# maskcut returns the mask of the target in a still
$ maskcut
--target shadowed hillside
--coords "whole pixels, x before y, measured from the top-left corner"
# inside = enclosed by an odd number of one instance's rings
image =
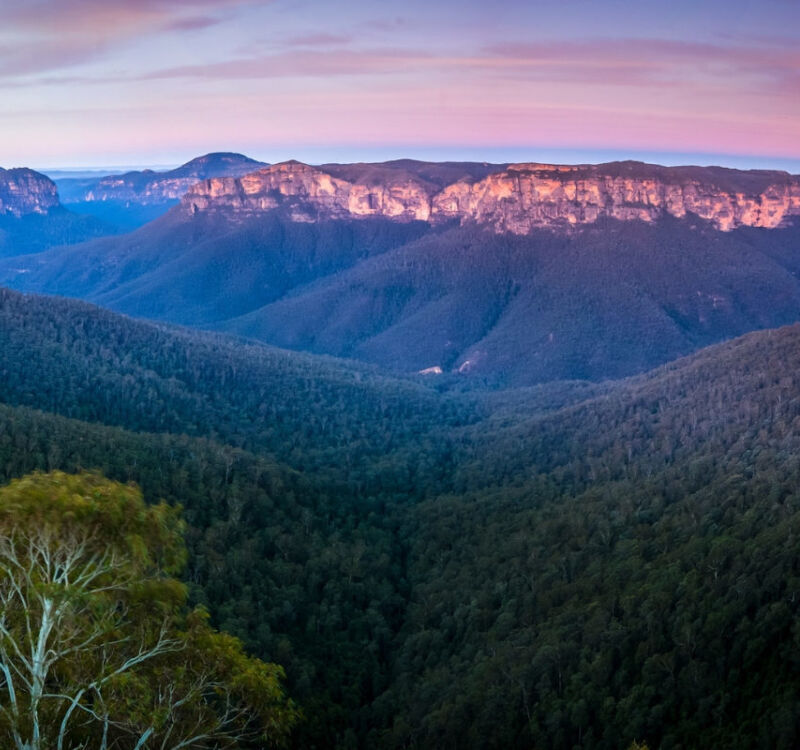
[[[280,210],[238,217],[219,212],[201,212],[190,217],[178,210],[130,235],[0,262],[0,279],[21,289],[80,297],[129,314],[232,332],[287,348],[359,359],[403,375],[437,367],[466,381],[494,386],[517,386],[562,379],[600,379],[637,373],[712,343],[753,330],[791,323],[800,318],[800,229],[743,229],[721,233],[698,219],[664,219],[656,223],[607,221],[564,235],[541,229],[522,236],[491,233],[474,226],[433,229],[424,222],[395,222],[385,218],[310,222],[294,222]]]

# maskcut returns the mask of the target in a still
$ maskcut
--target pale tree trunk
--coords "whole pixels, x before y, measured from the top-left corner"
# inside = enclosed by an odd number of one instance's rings
[[[110,651],[102,674],[95,675],[89,684],[75,684],[67,692],[47,693],[47,685],[51,672],[58,663],[90,649],[106,649],[105,642],[124,620],[125,610],[121,606],[93,619],[88,610],[81,609],[92,596],[122,590],[132,582],[122,572],[125,566],[111,553],[91,553],[87,538],[75,537],[56,538],[45,531],[32,534],[0,538],[0,712],[9,726],[16,750],[73,750],[66,745],[71,726],[79,716],[83,720],[94,711],[81,702],[90,690],[101,702],[103,689],[111,679],[176,647],[163,628],[153,642],[136,642],[136,636],[114,637],[114,650],[124,654],[124,647],[133,647],[133,656],[114,660]],[[50,717],[54,714],[60,718],[54,726],[44,726],[42,709],[46,703]],[[109,718],[95,717],[104,723],[102,746],[107,747]],[[82,629],[74,624],[80,616],[88,627]]]

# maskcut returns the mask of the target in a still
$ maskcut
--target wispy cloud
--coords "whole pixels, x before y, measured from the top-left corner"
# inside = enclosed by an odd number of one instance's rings
[[[113,0],[4,0],[0,33],[0,76],[7,78],[63,69],[101,57],[113,49],[115,45],[133,39],[140,40],[149,34],[192,32],[215,25],[235,7],[250,4],[254,0]]]
[[[648,86],[670,84],[685,86],[707,79],[727,79],[739,86],[755,82],[772,83],[781,89],[797,82],[800,74],[800,50],[795,46],[774,46],[754,44],[717,44],[640,38],[636,39],[594,39],[583,42],[567,41],[532,44],[524,42],[490,46],[485,49],[484,61],[502,61],[503,68],[560,81]]]
[[[218,24],[223,20],[219,17],[211,16],[190,16],[182,17],[167,21],[162,27],[164,31],[194,31],[208,28]]]
[[[341,34],[321,33],[317,33],[290,38],[287,42],[287,45],[293,47],[324,47],[337,46],[351,43],[354,40],[352,36]]]
[[[392,32],[411,28],[416,25],[412,20],[406,17],[396,16],[395,17],[365,21],[362,26],[367,29],[380,32]]]
[[[800,46],[796,22],[797,0],[719,0],[632,4],[619,0],[548,3],[519,0],[493,4],[467,0],[408,0],[402,5],[363,0],[335,3],[330,0],[0,0],[0,146],[15,163],[23,153],[40,154],[43,147],[73,155],[80,144],[93,155],[99,148],[137,150],[158,143],[171,152],[211,140],[244,149],[250,144],[343,142],[372,138],[383,143],[548,144],[745,151],[796,154],[800,111]]]
[[[57,45],[45,40],[32,41],[24,45],[10,46],[6,45],[0,46],[0,79],[23,76],[67,68],[84,62],[96,56],[100,51],[100,45],[96,45],[91,49],[87,49],[85,45],[68,39],[63,39]]]
[[[435,64],[439,60],[429,53],[399,49],[395,50],[361,51],[346,49],[342,50],[301,50],[205,64],[178,66],[144,74],[139,80],[151,80],[177,78],[223,79],[246,79],[292,77],[393,74],[401,71]]]
[[[199,10],[207,14],[245,4],[253,0],[116,0],[112,2],[107,0],[8,0],[3,3],[3,24],[5,29],[17,29],[45,33],[76,34],[83,36],[98,34],[109,36],[121,36],[141,32],[143,28],[158,28],[178,20],[187,15],[197,15]]]
[[[584,42],[565,41],[541,43],[511,42],[488,46],[476,51],[465,50],[463,55],[442,54],[415,48],[362,48],[337,35],[319,34],[289,40],[290,50],[228,60],[171,67],[143,74],[141,80],[172,79],[250,79],[288,77],[384,76],[406,72],[437,73],[463,79],[472,77],[475,86],[491,85],[491,79],[501,78],[543,82],[655,88],[680,87],[687,91],[719,86],[722,82],[743,90],[787,92],[800,91],[800,51],[794,47],[697,43],[657,39],[596,39]]]

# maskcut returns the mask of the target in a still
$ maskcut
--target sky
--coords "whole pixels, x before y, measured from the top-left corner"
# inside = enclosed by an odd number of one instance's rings
[[[209,151],[237,151],[268,162],[295,158],[312,163],[409,157],[436,160],[595,162],[629,157],[668,164],[691,163],[786,169],[800,174],[800,0],[402,0],[0,0],[0,167],[58,168],[124,166],[172,166]]]

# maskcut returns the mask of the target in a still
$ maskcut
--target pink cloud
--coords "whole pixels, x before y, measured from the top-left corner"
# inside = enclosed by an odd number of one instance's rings
[[[88,50],[84,44],[65,38],[54,44],[50,40],[30,42],[24,45],[0,47],[0,78],[22,76],[70,67],[86,61],[96,56],[100,50],[99,44]]]
[[[216,15],[253,2],[249,0],[7,0],[3,5],[3,31],[49,38],[56,44],[61,44],[66,36],[81,39],[88,48],[99,42],[110,42],[152,32],[167,31],[191,31],[213,25],[217,20]]]
[[[83,63],[107,54],[116,44],[154,33],[170,33],[194,31],[220,23],[220,14],[254,0],[6,0],[3,4],[1,33],[5,42],[0,46],[0,75],[7,78],[60,69]]]
[[[593,39],[581,42],[513,43],[486,47],[484,61],[493,60],[499,62],[499,68],[563,81],[632,85],[661,85],[670,83],[685,86],[706,77],[718,79],[727,78],[735,84],[745,86],[753,82],[743,80],[742,76],[750,76],[764,82],[771,82],[781,89],[796,84],[800,70],[800,53],[796,46],[748,44],[722,45],[659,39]]]
[[[162,28],[166,31],[192,31],[199,30],[211,27],[220,23],[222,19],[212,16],[187,16],[168,21]]]
[[[350,43],[353,40],[351,36],[326,33],[318,33],[293,38],[287,41],[289,46],[316,47],[326,47]]]
[[[173,67],[143,75],[141,80],[179,78],[222,79],[249,79],[306,76],[372,75],[392,73],[413,68],[435,65],[439,59],[428,53],[404,50],[358,51],[352,50],[318,51],[304,50],[213,63]]]
[[[0,32],[0,86],[15,89],[2,116],[29,125],[7,129],[19,145],[30,139],[29,122],[42,122],[36,148],[53,135],[52,119],[57,115],[64,151],[72,152],[71,138],[91,149],[98,139],[144,149],[149,142],[185,150],[189,138],[225,143],[232,138],[247,138],[247,143],[390,142],[412,144],[464,144],[576,146],[797,154],[800,116],[800,48],[781,37],[712,36],[708,43],[651,38],[606,38],[486,43],[501,35],[441,31],[442,44],[433,41],[422,18],[369,21],[305,27],[290,13],[294,3],[277,4],[274,18],[235,12],[256,0],[4,0]],[[241,22],[219,28],[219,44],[199,48],[190,34],[238,15]],[[163,35],[154,43],[115,57],[116,51],[157,33]],[[103,63],[72,70],[67,69],[99,57]],[[527,29],[514,25],[521,38]],[[28,121],[20,113],[29,106]]]
[[[800,79],[800,53],[795,48],[719,45],[652,39],[601,39],[584,42],[512,43],[487,47],[473,54],[466,50],[464,55],[449,55],[409,48],[385,49],[325,49],[349,41],[336,35],[319,34],[290,40],[289,44],[307,49],[192,65],[176,66],[145,74],[144,80],[179,78],[247,80],[261,78],[353,75],[370,77],[416,71],[423,75],[439,74],[462,80],[471,76],[476,90],[483,86],[493,86],[492,79],[584,84],[607,87],[626,86],[653,88],[681,88],[685,93],[724,85],[732,89],[796,93]]]
[[[113,36],[126,35],[147,26],[162,25],[172,19],[178,20],[186,13],[196,13],[201,10],[207,13],[242,5],[253,0],[118,0],[114,2],[106,0],[28,0],[8,0],[3,7],[3,23],[5,28],[50,33],[54,31],[84,35],[95,33],[106,33]]]

